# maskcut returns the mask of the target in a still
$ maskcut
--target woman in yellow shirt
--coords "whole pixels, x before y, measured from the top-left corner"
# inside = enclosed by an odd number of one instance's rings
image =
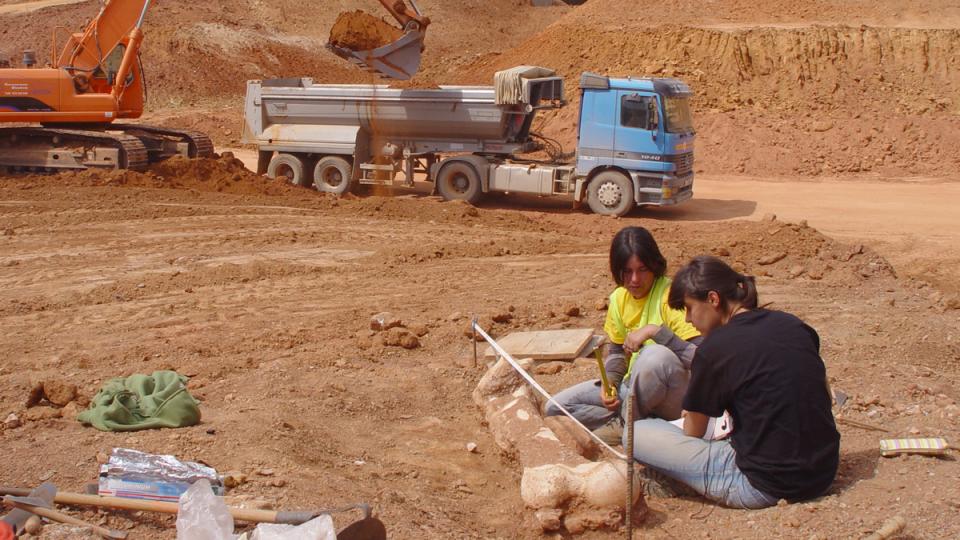
[[[609,257],[611,274],[618,287],[611,293],[604,329],[609,340],[604,353],[606,369],[610,383],[617,392],[614,396],[604,396],[599,379],[580,383],[558,393],[545,409],[545,415],[561,415],[558,403],[608,443],[619,443],[626,411],[619,397],[631,390],[635,397],[634,419],[656,417],[671,420],[679,418],[689,378],[689,369],[700,333],[685,320],[685,311],[669,308],[668,298],[671,281],[666,275],[667,264],[650,232],[642,227],[632,226],[620,230],[612,240]]]

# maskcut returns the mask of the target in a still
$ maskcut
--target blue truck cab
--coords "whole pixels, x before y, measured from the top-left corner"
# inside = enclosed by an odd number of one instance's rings
[[[590,208],[596,213],[610,215],[625,215],[636,205],[674,205],[692,197],[694,133],[689,102],[692,93],[688,85],[678,79],[666,78],[614,78],[585,72],[580,80],[581,98],[576,167],[578,182],[576,199],[581,202],[585,195]]]

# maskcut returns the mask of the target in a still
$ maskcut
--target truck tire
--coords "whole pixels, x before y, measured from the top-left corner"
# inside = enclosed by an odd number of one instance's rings
[[[279,179],[286,178],[290,183],[301,186],[308,186],[304,170],[304,162],[294,154],[278,153],[271,160],[267,168],[267,175],[271,178]]]
[[[328,156],[319,160],[313,170],[313,182],[314,186],[318,191],[341,195],[349,191],[351,185],[352,175],[352,166],[348,161],[340,157],[334,156]]]
[[[614,171],[606,171],[597,175],[590,183],[588,189],[588,204],[593,212],[600,215],[623,216],[629,213],[635,205],[632,181],[621,173]]]
[[[475,168],[468,163],[460,161],[445,164],[440,170],[437,176],[436,183],[437,191],[446,201],[457,200],[462,200],[472,204],[478,203],[483,194],[480,177]]]

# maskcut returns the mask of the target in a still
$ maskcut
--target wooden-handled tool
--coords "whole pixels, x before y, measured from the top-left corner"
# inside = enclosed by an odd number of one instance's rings
[[[24,510],[45,518],[62,523],[88,528],[105,538],[121,540],[127,538],[127,533],[123,531],[109,529],[88,523],[58,511],[42,506],[30,504],[18,498],[7,495],[2,499],[5,505]]]
[[[53,502],[60,504],[105,507],[109,508],[174,514],[178,513],[178,503],[81,494],[65,492],[57,492]],[[228,507],[231,514],[235,520],[257,523],[274,523],[298,525],[306,522],[320,515],[353,509],[361,509],[368,518],[371,510],[365,505],[356,505],[347,509],[308,511],[274,511]],[[30,491],[22,488],[0,487],[0,495],[13,495],[20,496],[25,495]]]
[[[596,360],[600,374],[603,392],[608,398],[612,399],[617,397],[617,390],[609,382],[603,361],[602,348],[598,346],[594,351],[594,356]]]

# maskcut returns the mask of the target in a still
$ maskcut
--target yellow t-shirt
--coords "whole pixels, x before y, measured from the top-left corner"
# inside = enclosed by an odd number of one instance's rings
[[[611,295],[611,299],[604,326],[605,331],[612,342],[618,344],[623,344],[628,333],[641,327],[643,313],[649,297],[638,299],[634,298],[625,287],[618,287]],[[680,338],[686,340],[700,335],[699,331],[685,320],[685,310],[674,310],[668,306],[669,286],[663,287],[663,293],[660,299],[660,314],[664,325]],[[623,323],[623,328],[617,323],[617,314]],[[614,312],[618,309],[619,313]]]

